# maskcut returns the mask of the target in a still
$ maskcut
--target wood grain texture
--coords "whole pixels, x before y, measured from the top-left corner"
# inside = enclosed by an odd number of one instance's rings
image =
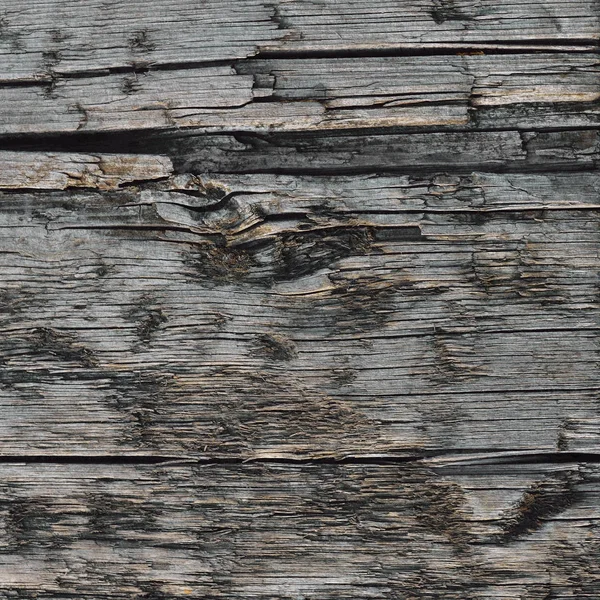
[[[461,53],[443,56],[393,56],[389,57],[249,60],[220,65],[161,70],[147,68],[73,76],[54,69],[38,78],[0,81],[0,98],[3,108],[0,135],[194,128],[203,132],[240,131],[250,132],[350,130],[360,128],[424,128],[457,127],[474,129],[499,128],[549,128],[598,125],[599,66],[596,54],[572,53],[497,55],[466,55]],[[531,108],[542,105],[544,114],[534,117]]]
[[[335,2],[300,0],[282,0],[273,4],[278,22],[287,35],[282,42],[271,45],[276,50],[304,52],[317,51],[341,52],[351,50],[396,49],[435,49],[458,47],[494,49],[523,46],[530,50],[566,46],[577,42],[591,46],[598,37],[598,5],[591,0],[532,1],[510,0],[500,4],[491,0],[396,0],[389,2],[378,0],[374,2],[344,0]]]
[[[0,600],[176,600],[182,598],[265,600],[597,600],[600,596],[600,416],[600,269],[599,6],[597,0],[308,0],[236,1],[14,0],[0,5]]]
[[[337,52],[412,49],[521,49],[526,51],[548,49],[593,50],[598,38],[598,6],[593,0],[522,1],[511,0],[500,5],[490,0],[469,1],[465,0],[396,0],[392,2],[279,0],[267,3],[256,0],[241,0],[227,4],[213,0],[200,3],[190,0],[154,0],[141,4],[118,0],[103,2],[99,0],[51,0],[41,3],[34,0],[19,0],[2,7],[0,26],[0,80],[35,80],[54,75],[79,74],[112,69],[137,69],[150,66],[169,67],[246,58],[262,51],[285,53],[320,51]]]
[[[1,446],[3,455],[157,454],[252,458],[396,455],[422,456],[431,452],[498,450],[596,451],[600,442],[593,428],[580,437],[572,423],[596,423],[598,378],[598,190],[600,182],[597,173],[513,174],[473,173],[469,176],[307,177],[257,175],[208,177],[182,176],[110,193],[72,192],[3,194],[0,239],[3,308],[1,350],[3,368]]]
[[[387,134],[350,131],[344,135],[275,134],[265,135],[243,134],[231,135],[163,134],[150,141],[133,142],[133,148],[140,149],[149,147],[169,155],[178,173],[271,173],[327,176],[341,174],[403,173],[408,175],[463,174],[467,175],[474,171],[527,172],[549,172],[597,169],[600,153],[600,139],[598,130],[589,128],[547,132],[514,130],[475,132],[470,131],[429,133],[422,132]]]
[[[227,6],[217,0],[206,0],[200,3],[192,0],[178,0],[174,2],[155,0],[145,3],[133,3],[123,0],[104,2],[100,0],[51,0],[41,3],[34,0],[19,0],[11,5],[3,5],[0,26],[0,79],[6,81],[36,81],[55,75],[94,73],[117,69],[133,70],[151,66],[165,66],[235,60],[256,54],[258,46],[280,38],[283,34],[273,20],[273,8],[257,0],[239,0]]]
[[[172,174],[173,168],[170,160],[165,157],[150,155],[99,154],[95,156],[71,153],[26,152],[12,152],[0,151],[0,190],[22,189],[63,190],[70,188],[93,188],[104,190],[116,189],[137,181],[148,181],[165,178]]]
[[[272,599],[323,598],[514,599],[518,598],[595,599],[597,595],[599,545],[597,535],[600,493],[598,468],[592,465],[569,463],[558,465],[493,465],[431,469],[422,465],[380,466],[358,465],[175,465],[166,466],[64,465],[5,465],[1,466],[0,509],[0,587],[4,596],[47,599],[88,598],[243,598]]]

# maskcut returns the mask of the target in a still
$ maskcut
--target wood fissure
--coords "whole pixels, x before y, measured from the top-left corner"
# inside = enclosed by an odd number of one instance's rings
[[[440,175],[419,178],[406,176],[300,177],[264,175],[176,176],[115,191],[6,193],[3,197],[5,253],[0,254],[3,276],[2,402],[9,414],[19,415],[19,406],[39,404],[2,433],[4,456],[39,455],[42,448],[60,456],[79,455],[94,439],[95,454],[140,453],[246,459],[277,457],[295,459],[380,455],[403,457],[486,448],[581,452],[594,451],[600,438],[588,424],[597,423],[598,239],[597,175],[557,173],[550,175],[473,173],[467,177]],[[12,231],[22,223],[27,210],[28,234],[14,254]],[[69,428],[69,440],[44,433],[52,419]],[[18,439],[23,428],[37,432],[38,441]],[[86,407],[73,414],[64,405]],[[459,426],[464,434],[448,435]]]

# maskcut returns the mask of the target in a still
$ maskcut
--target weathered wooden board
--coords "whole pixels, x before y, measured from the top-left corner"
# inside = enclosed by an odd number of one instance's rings
[[[150,66],[175,67],[244,58],[256,54],[258,46],[284,36],[273,19],[274,8],[258,0],[239,0],[226,6],[218,0],[181,0],[173,1],[157,0],[141,3],[133,3],[126,0],[52,0],[44,2],[33,0],[19,0],[11,4],[3,2],[0,25],[0,80],[35,81],[53,75],[92,73],[120,69],[132,71]]]
[[[600,12],[597,0],[310,0],[236,1],[18,0],[0,3],[0,600],[166,599],[597,600],[600,596],[600,403],[600,207],[599,68]]]
[[[178,598],[337,599],[344,598],[493,599],[597,599],[598,593],[600,546],[596,534],[600,517],[600,475],[595,465],[569,463],[557,465],[493,465],[433,469],[419,464],[389,465],[184,465],[154,466],[30,464],[0,466],[0,588],[5,598]]]
[[[597,420],[598,368],[599,177],[596,173],[506,174],[473,173],[469,176],[303,177],[258,175],[206,177],[181,176],[111,192],[6,193],[0,197],[0,271],[2,279],[2,371],[0,443],[3,455],[150,454],[255,457],[410,455],[454,451],[585,451],[598,449]]]
[[[590,46],[598,39],[599,23],[598,5],[592,0],[577,0],[539,1],[510,0],[499,3],[492,0],[397,0],[390,1],[346,0],[331,2],[324,0],[282,0],[275,3],[277,22],[287,35],[283,40],[272,45],[276,51],[319,52],[369,51],[391,49],[429,49],[433,51],[456,47],[496,49],[520,47],[529,50],[579,43]]]
[[[311,174],[325,176],[343,174],[395,172],[416,176],[423,174],[468,174],[474,171],[495,171],[506,172],[595,170],[599,164],[600,152],[600,137],[597,128],[547,132],[525,131],[449,132],[429,133],[377,134],[350,132],[346,135],[324,135],[288,134],[256,135],[245,134],[229,135],[162,134],[151,140],[132,141],[131,148],[141,151],[149,149],[169,155],[178,173],[258,173]]]
[[[375,52],[384,50],[497,49],[543,50],[548,49],[593,51],[599,37],[598,7],[594,0],[529,0],[513,0],[499,4],[490,0],[396,0],[392,2],[279,0],[268,3],[255,0],[240,0],[227,4],[214,0],[153,1],[140,4],[119,0],[54,0],[43,2],[20,0],[2,5],[0,15],[0,80],[35,80],[52,75],[91,73],[107,69],[143,69],[149,66],[170,68],[216,61],[229,61],[254,55],[260,50],[282,53],[313,52]]]
[[[172,163],[168,158],[154,155],[144,155],[106,154],[90,155],[70,153],[28,152],[0,152],[0,189],[7,190],[39,189],[46,190],[62,190],[70,188],[95,188],[101,190],[115,189],[140,181],[146,182],[169,177],[173,171]]]
[[[3,105],[0,135],[194,128],[208,132],[231,131],[253,132],[343,130],[359,128],[422,127],[428,128],[457,127],[476,129],[496,128],[539,128],[598,125],[599,120],[600,76],[597,54],[552,54],[412,56],[279,60],[254,60],[218,65],[182,69],[106,72],[88,76],[66,77],[54,70],[33,80],[0,81],[0,99]],[[547,109],[535,118],[529,108],[542,104]],[[503,110],[501,121],[493,116]]]

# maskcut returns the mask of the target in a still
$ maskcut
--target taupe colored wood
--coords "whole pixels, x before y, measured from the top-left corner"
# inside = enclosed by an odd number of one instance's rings
[[[12,152],[0,151],[0,189],[11,190],[27,189],[60,190],[71,188],[96,188],[100,190],[110,190],[139,181],[149,181],[168,177],[173,171],[171,161],[165,157],[150,155],[99,154],[94,156],[90,155],[70,153],[24,152]]]
[[[595,465],[568,463],[557,465],[492,465],[432,469],[418,464],[378,466],[366,465],[183,465],[157,466],[73,465],[1,465],[0,470],[0,587],[5,597],[68,598],[258,598],[387,599],[391,598],[504,599],[511,598],[596,599],[599,575],[597,529],[600,516],[599,472]]]

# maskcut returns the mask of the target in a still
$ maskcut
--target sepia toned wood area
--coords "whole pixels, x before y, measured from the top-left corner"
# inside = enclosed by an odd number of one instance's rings
[[[379,2],[318,0],[126,2],[122,0],[0,1],[0,599],[160,600],[190,598],[313,600],[596,600],[599,596],[600,331],[599,6],[594,0],[430,0]]]

